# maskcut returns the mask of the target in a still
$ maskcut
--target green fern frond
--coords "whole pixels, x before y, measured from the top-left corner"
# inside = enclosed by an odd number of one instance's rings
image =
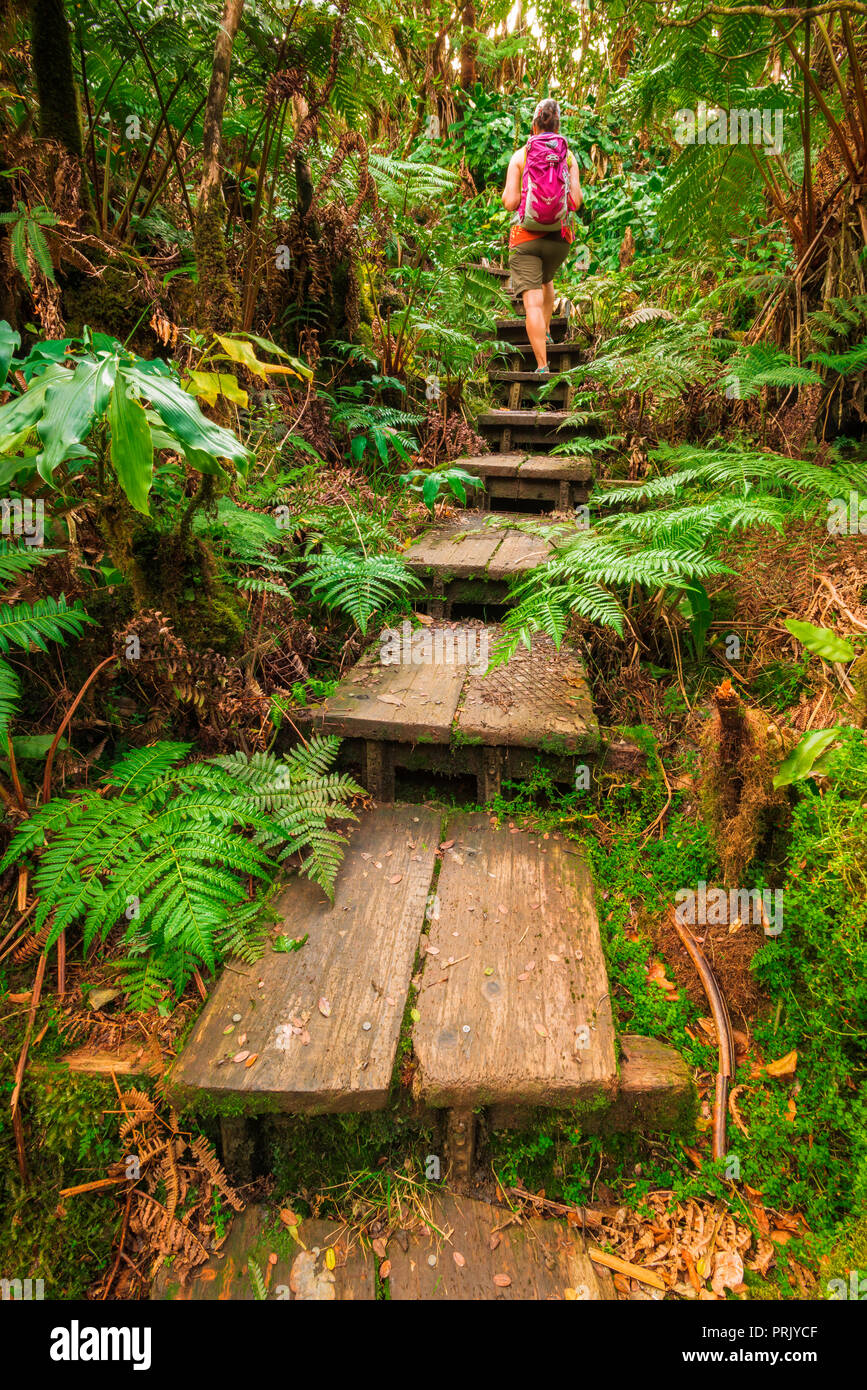
[[[257,904],[248,902],[248,881],[273,879],[279,860],[301,853],[300,870],[332,894],[346,839],[331,828],[331,821],[354,817],[348,802],[362,791],[350,778],[332,771],[340,741],[315,738],[282,761],[262,753],[252,763],[240,755],[181,766],[190,745],[165,742],[129,753],[113,764],[100,789],[84,789],[40,806],[12,838],[3,867],[34,856],[33,885],[40,902],[33,921],[37,931],[50,921],[49,948],[65,930],[79,923],[85,950],[120,926],[130,954],[124,986],[143,1008],[184,987],[194,969],[214,970],[228,952],[258,952],[264,939]]]
[[[311,596],[330,608],[339,609],[354,621],[362,633],[366,633],[370,621],[374,614],[399,604],[405,606],[409,595],[422,589],[421,581],[396,557],[384,555],[363,555],[345,550],[330,550],[309,558],[306,571],[292,586],[303,585],[310,589]]]

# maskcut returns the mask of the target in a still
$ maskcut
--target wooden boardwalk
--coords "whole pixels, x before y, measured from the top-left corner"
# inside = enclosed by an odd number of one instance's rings
[[[564,841],[491,828],[487,814],[462,814],[449,817],[448,835],[455,843],[445,852],[437,886],[439,914],[430,926],[412,1046],[418,1063],[415,1092],[432,1105],[470,1109],[492,1103],[543,1105],[566,1108],[583,1099],[615,1096],[617,1076],[611,1011],[590,875],[577,847]]]
[[[405,1082],[398,1066],[398,1055],[414,1056],[412,1091],[416,1104],[432,1112],[448,1112],[448,1149],[455,1182],[469,1181],[477,1112],[485,1107],[497,1125],[520,1123],[528,1108],[541,1105],[566,1110],[582,1104],[598,1127],[610,1110],[614,1130],[645,1123],[662,1131],[677,1123],[691,1094],[691,1080],[676,1053],[660,1044],[632,1038],[618,1068],[605,964],[590,877],[578,847],[558,835],[542,836],[491,826],[488,815],[399,805],[368,810],[353,829],[332,902],[307,880],[290,881],[276,905],[279,916],[263,959],[249,966],[236,961],[219,979],[169,1077],[173,1102],[228,1105],[231,1113],[311,1114],[382,1109],[397,1102]],[[296,950],[282,950],[287,938],[306,941]]]
[[[482,806],[498,793],[503,778],[526,778],[541,764],[555,780],[573,785],[576,765],[623,750],[602,740],[579,650],[538,634],[503,666],[486,669],[503,631],[485,620],[448,621],[456,606],[504,602],[512,579],[543,563],[554,541],[577,523],[498,519],[482,509],[433,525],[405,553],[406,564],[428,584],[433,614],[422,624],[379,635],[326,700],[298,714],[299,727],[337,735],[375,803],[351,830],[332,902],[310,881],[292,878],[275,901],[276,924],[261,962],[229,965],[215,985],[169,1078],[169,1094],[179,1105],[217,1104],[227,1166],[248,1167],[253,1145],[248,1118],[264,1111],[287,1115],[410,1110],[440,1130],[450,1186],[466,1194],[471,1187],[477,1126],[524,1126],[540,1106],[567,1114],[587,1132],[678,1129],[693,1105],[694,1085],[683,1060],[660,1041],[628,1035],[617,1040],[591,876],[579,845],[561,836],[495,825],[488,813],[396,804],[397,777],[419,771],[473,776]],[[306,1221],[289,1238],[263,1206],[252,1207],[234,1222],[223,1249],[181,1290],[162,1280],[158,1297],[246,1299],[264,1279],[268,1297],[302,1300],[602,1299],[614,1296],[609,1275],[589,1260],[575,1231],[561,1223],[519,1220],[505,1210],[441,1189],[426,1194],[432,1216],[386,1233],[375,1254],[364,1237],[332,1222]],[[485,480],[485,508],[570,508],[586,497],[593,470],[588,458],[539,452],[560,438],[566,409],[516,409],[521,392],[537,387],[521,366],[523,319],[498,325],[518,360],[495,380],[513,403],[481,417],[502,446],[494,454],[455,461]],[[560,362],[571,360],[564,317],[554,325]]]

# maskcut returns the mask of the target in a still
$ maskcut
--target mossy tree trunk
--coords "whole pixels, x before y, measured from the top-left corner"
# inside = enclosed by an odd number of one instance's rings
[[[461,13],[461,22],[463,29],[460,46],[460,86],[463,92],[469,92],[477,81],[477,44],[473,32],[476,26],[475,6],[472,0],[466,0]]]
[[[39,104],[39,133],[42,138],[58,141],[69,153],[80,160],[84,154],[79,104],[73,66],[69,24],[64,6],[64,0],[29,0],[31,51]]]
[[[222,187],[222,127],[229,82],[233,46],[243,12],[244,0],[225,0],[225,6],[215,45],[210,84],[203,121],[203,168],[199,186],[194,243],[199,285],[199,311],[201,325],[225,332],[237,326],[240,318],[240,303],[238,291],[229,271],[226,242],[226,209]]]

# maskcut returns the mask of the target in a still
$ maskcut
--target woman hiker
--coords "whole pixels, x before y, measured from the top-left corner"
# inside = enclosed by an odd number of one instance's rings
[[[553,277],[567,256],[575,234],[568,225],[569,213],[580,209],[583,199],[577,161],[569,150],[564,137],[559,134],[560,112],[558,101],[550,98],[541,101],[534,112],[532,133],[526,145],[511,156],[502,201],[506,209],[516,214],[510,236],[509,265],[513,292],[522,294],[526,315],[527,334],[536,358],[538,374],[547,374],[547,343],[551,341],[549,331],[555,299]]]

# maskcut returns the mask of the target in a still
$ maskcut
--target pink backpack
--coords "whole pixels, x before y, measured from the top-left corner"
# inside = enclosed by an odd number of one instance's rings
[[[530,136],[527,143],[522,180],[521,200],[516,219],[518,225],[527,231],[546,232],[559,230],[567,219],[570,184],[567,142],[562,135],[548,132]]]

